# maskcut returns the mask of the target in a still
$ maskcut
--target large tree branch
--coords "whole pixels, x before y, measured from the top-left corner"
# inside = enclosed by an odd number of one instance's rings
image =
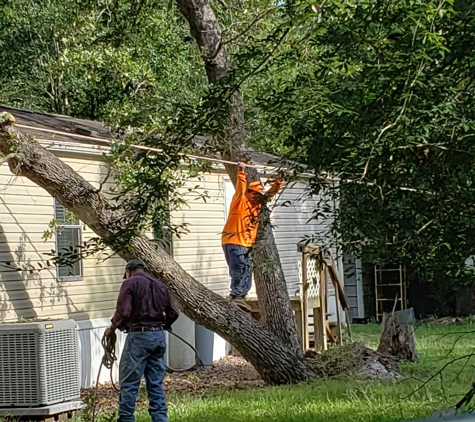
[[[278,341],[276,337],[234,304],[229,303],[194,279],[152,241],[144,236],[135,237],[129,240],[127,247],[123,248],[124,240],[118,238],[122,217],[113,206],[100,192],[63,162],[28,136],[18,133],[14,127],[14,119],[9,113],[0,113],[0,152],[7,156],[13,151],[15,155],[11,156],[8,162],[12,170],[17,174],[28,178],[48,192],[89,226],[110,247],[126,260],[137,258],[142,259],[154,275],[162,280],[169,287],[183,312],[199,324],[217,333],[232,344],[259,372],[265,381],[272,384],[291,383],[306,379],[312,375],[303,361]]]

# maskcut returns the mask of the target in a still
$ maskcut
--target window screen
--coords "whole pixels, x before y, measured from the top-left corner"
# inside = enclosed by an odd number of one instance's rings
[[[55,219],[57,223],[56,226],[56,253],[60,256],[63,254],[69,254],[79,250],[82,240],[82,222],[71,212],[56,200],[55,201]],[[81,279],[83,276],[83,267],[82,258],[77,259],[79,260],[65,264],[58,264],[57,267],[58,279],[63,280],[70,280]]]

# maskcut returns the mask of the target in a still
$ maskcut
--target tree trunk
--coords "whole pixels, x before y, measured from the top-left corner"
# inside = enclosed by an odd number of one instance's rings
[[[412,362],[419,362],[415,342],[414,329],[412,325],[402,324],[397,316],[393,314],[385,313],[383,315],[381,336],[379,345],[377,351],[383,353],[396,357],[400,360]]]
[[[258,239],[253,249],[254,275],[261,313],[269,329],[287,347],[297,356],[303,357],[303,351],[300,343],[296,324],[288,293],[287,286],[270,222],[270,214],[262,211],[260,219]],[[222,36],[221,29],[208,0],[177,0],[180,10],[189,23],[191,32],[202,51],[202,56],[209,83],[216,84],[228,75],[231,68],[231,62],[226,48],[222,43]],[[226,128],[217,140],[216,146],[225,160],[249,162],[250,158],[246,141],[246,133],[244,121],[244,107],[240,92],[236,89],[231,96],[229,105],[230,109]],[[234,185],[236,182],[236,166],[225,165],[226,169]],[[247,173],[250,180],[258,180],[259,176],[256,170],[248,168]]]
[[[17,175],[25,176],[44,189],[77,216],[125,260],[136,258],[143,260],[153,274],[167,285],[184,313],[199,324],[217,333],[232,344],[256,369],[267,383],[272,384],[293,383],[308,379],[314,375],[300,358],[293,353],[263,326],[233,304],[229,303],[194,279],[187,273],[158,246],[145,236],[132,238],[128,243],[127,249],[121,249],[125,239],[119,239],[116,234],[121,223],[122,216],[114,210],[112,204],[95,188],[50,152],[42,147],[29,136],[18,134],[13,125],[14,119],[9,113],[0,113],[0,151],[8,162],[12,172]]]

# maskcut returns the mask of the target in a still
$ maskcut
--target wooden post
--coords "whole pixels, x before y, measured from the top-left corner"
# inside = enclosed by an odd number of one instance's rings
[[[304,248],[302,255],[302,304],[301,308],[302,316],[302,346],[305,353],[309,348],[309,340],[308,317],[308,304],[307,267],[307,254]]]
[[[314,336],[315,350],[320,351],[325,351],[325,343],[324,339],[325,331],[325,315],[322,309],[322,293],[321,272],[319,270],[317,284],[318,282],[318,296],[317,300],[318,302],[318,306],[313,300],[314,306],[312,310],[313,316]]]
[[[403,290],[403,281],[402,266],[400,263],[399,268],[399,272],[400,290],[400,301],[401,305],[400,306],[400,310],[404,310],[405,309],[405,305],[404,300],[405,302],[405,296]]]
[[[340,312],[340,298],[338,286],[334,282],[332,277],[329,277],[332,279],[332,283],[334,287],[335,293],[336,310],[337,322],[337,329],[338,327],[337,336],[338,334],[337,344],[342,345],[342,330]]]
[[[379,313],[380,315],[379,307],[379,303],[380,303],[378,299],[379,299],[378,284],[378,276],[377,265],[375,265],[374,268],[374,278],[375,288],[376,314],[376,320],[379,321]]]
[[[320,268],[319,276],[320,290],[319,288],[320,296],[320,306],[319,310],[321,314],[320,322],[319,320],[322,333],[322,350],[327,350],[327,340],[326,325],[327,315],[326,317],[327,309],[327,286],[326,273],[324,268]]]
[[[295,316],[298,334],[300,341],[301,346],[302,344],[302,350],[303,348],[303,343],[304,345],[303,336],[303,325],[302,304],[300,300],[300,308],[295,310]]]
[[[314,335],[314,347],[316,351],[322,351],[323,349],[323,333],[322,326],[321,322],[323,317],[321,312],[321,308],[313,308],[313,313]]]

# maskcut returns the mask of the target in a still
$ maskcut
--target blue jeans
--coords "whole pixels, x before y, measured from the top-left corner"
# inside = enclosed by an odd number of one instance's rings
[[[230,244],[223,244],[223,249],[229,269],[229,274],[231,278],[231,291],[230,296],[235,299],[239,299],[245,297],[251,289],[252,283],[252,261],[250,248],[238,245]]]
[[[123,352],[121,356],[119,368],[120,395],[119,398],[119,411],[118,422],[134,422],[134,415],[136,400],[138,393],[142,374],[145,378],[149,402],[149,412],[152,422],[168,422],[167,411],[162,383],[165,376],[166,370],[164,359],[166,348],[165,336],[163,331],[149,331],[147,332],[131,332],[127,336]]]

